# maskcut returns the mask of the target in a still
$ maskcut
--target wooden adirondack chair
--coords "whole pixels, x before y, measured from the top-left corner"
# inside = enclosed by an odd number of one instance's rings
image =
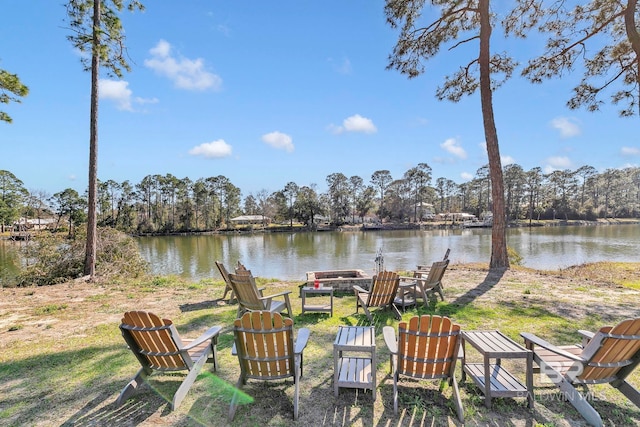
[[[398,382],[400,374],[420,379],[435,379],[448,380],[452,386],[454,402],[459,420],[464,423],[463,409],[458,386],[455,376],[455,369],[460,343],[460,326],[454,323],[447,317],[425,315],[412,317],[408,322],[403,321],[398,324],[398,339],[392,326],[384,326],[383,333],[385,342],[390,352],[391,371],[394,379],[394,390],[393,394],[394,414],[398,414]]]
[[[428,271],[426,279],[423,272],[419,270],[415,270],[413,278],[405,277],[400,278],[402,282],[408,282],[413,285],[413,289],[409,289],[408,292],[412,292],[415,298],[422,298],[423,304],[427,304],[429,299],[429,295],[437,292],[443,301],[444,299],[442,281],[450,260],[446,259],[447,260],[434,262]],[[407,285],[403,284],[403,288],[407,289]]]
[[[640,362],[640,317],[623,321],[613,327],[603,327],[597,332],[579,331],[584,338],[582,345],[556,346],[530,333],[521,333],[527,347],[534,352],[534,361],[540,368],[560,389],[565,397],[592,426],[603,426],[603,421],[597,411],[592,407],[587,398],[578,392],[574,386],[578,384],[582,385],[607,383],[616,388],[637,406],[640,407],[640,392],[625,380]]]
[[[177,408],[187,393],[206,362],[213,362],[214,372],[217,368],[217,360],[216,345],[221,326],[212,327],[199,337],[193,340],[181,339],[175,327],[170,320],[160,318],[152,313],[141,311],[131,311],[124,314],[120,327],[124,339],[142,366],[136,375],[122,390],[116,402],[118,406],[125,402],[154,371],[176,371],[185,370],[189,372],[175,393],[171,403],[172,411]]]
[[[310,333],[309,329],[303,328],[298,331],[297,339],[294,343],[293,330],[293,321],[289,318],[283,318],[281,314],[275,313],[253,311],[245,313],[241,318],[235,320],[233,328],[235,342],[231,353],[238,356],[241,372],[237,386],[238,390],[246,383],[247,379],[274,380],[293,377],[295,386],[293,402],[294,406],[294,419],[298,419],[299,385],[303,367],[303,351],[306,346]],[[237,407],[238,392],[236,391],[232,399],[229,412],[229,420],[233,420]]]
[[[225,289],[222,298],[220,298],[224,300],[228,292],[230,292],[230,296],[228,301],[230,302],[235,299],[233,288],[231,286],[229,277],[229,273],[225,266],[220,262],[215,260],[215,263],[225,283]]]
[[[247,311],[268,311],[274,313],[280,313],[286,310],[288,316],[293,318],[289,295],[292,291],[285,291],[270,295],[263,296],[262,291],[257,288],[254,278],[249,270],[240,271],[235,274],[229,273],[230,284],[236,296],[238,303],[237,318]],[[277,298],[283,298],[283,301],[273,300]]]
[[[399,284],[399,277],[396,272],[382,271],[373,277],[370,292],[357,285],[353,286],[356,298],[356,314],[360,306],[362,307],[369,321],[373,323],[373,318],[369,309],[373,307],[378,307],[383,308],[390,307],[393,311],[395,318],[400,319],[401,315],[394,301],[397,295]]]

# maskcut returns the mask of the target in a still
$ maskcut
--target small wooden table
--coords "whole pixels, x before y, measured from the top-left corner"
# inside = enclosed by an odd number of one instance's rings
[[[357,326],[339,326],[338,332],[333,346],[334,358],[334,393],[337,398],[339,391],[339,387],[368,389],[372,390],[373,397],[374,401],[376,397],[376,357],[375,328],[372,326],[361,327]],[[342,352],[351,352],[362,353],[357,356],[345,356]]]
[[[334,287],[321,287],[317,288],[311,287],[301,287],[302,309],[302,315],[306,312],[325,312],[330,313],[330,316],[333,316],[333,305]],[[307,304],[306,298],[307,294],[329,294],[329,304],[317,305],[311,305]]]
[[[491,408],[491,397],[527,397],[529,407],[533,408],[534,404],[533,385],[533,352],[512,340],[498,331],[463,331],[461,335],[462,353],[462,381],[468,373],[485,395],[485,407]],[[526,358],[526,386],[501,366],[501,358]],[[483,355],[484,363],[466,363],[466,343],[468,343]],[[490,363],[490,359],[497,359],[495,364]]]

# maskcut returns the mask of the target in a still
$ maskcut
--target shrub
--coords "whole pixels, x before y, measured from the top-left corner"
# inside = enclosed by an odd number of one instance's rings
[[[26,266],[17,278],[17,286],[42,285],[50,285],[64,282],[82,277],[84,273],[84,265],[86,238],[86,228],[81,228],[74,237],[59,234],[41,233],[28,245],[22,250]],[[138,246],[132,237],[111,228],[97,228],[96,275],[102,278],[125,277],[137,277],[147,271],[147,264],[140,256]]]

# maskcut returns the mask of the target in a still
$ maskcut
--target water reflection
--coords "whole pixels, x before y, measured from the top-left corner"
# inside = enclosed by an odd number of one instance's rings
[[[290,280],[302,280],[307,271],[359,268],[372,273],[377,250],[382,248],[386,268],[392,270],[411,270],[418,264],[425,264],[442,257],[447,248],[451,248],[451,262],[488,262],[490,255],[491,229],[440,229],[420,231],[394,231],[294,233],[276,233],[268,234],[149,237],[139,239],[142,256],[150,262],[155,274],[175,274],[196,279],[219,276],[213,261],[220,260],[230,268],[239,259],[260,276]],[[637,261],[640,250],[640,225],[621,225],[617,226],[599,226],[516,228],[508,230],[508,245],[520,253],[526,266],[539,269],[553,269],[602,260]]]
[[[146,237],[138,239],[141,255],[150,263],[153,274],[164,275],[170,274],[181,275],[195,280],[211,277],[220,278],[213,261],[220,260],[231,269],[239,259],[260,276],[288,280],[303,280],[307,271],[342,269],[361,269],[372,274],[377,250],[382,249],[386,268],[390,270],[412,270],[418,264],[425,264],[441,258],[448,247],[452,249],[450,257],[453,263],[488,262],[490,255],[491,229],[439,229],[419,231],[372,231],[300,233],[285,233]],[[555,269],[588,262],[609,260],[637,262],[640,251],[640,225],[519,228],[508,229],[507,243],[522,256],[525,265],[537,269]],[[19,243],[0,240],[0,283],[17,273]]]

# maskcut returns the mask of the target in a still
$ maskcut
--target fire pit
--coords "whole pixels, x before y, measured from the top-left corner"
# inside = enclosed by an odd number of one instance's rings
[[[306,272],[306,282],[301,286],[313,286],[315,281],[317,279],[322,287],[333,287],[335,292],[353,292],[353,286],[358,285],[366,289],[370,289],[371,280],[372,278],[362,270],[357,269],[355,270],[342,270],[322,271]]]

